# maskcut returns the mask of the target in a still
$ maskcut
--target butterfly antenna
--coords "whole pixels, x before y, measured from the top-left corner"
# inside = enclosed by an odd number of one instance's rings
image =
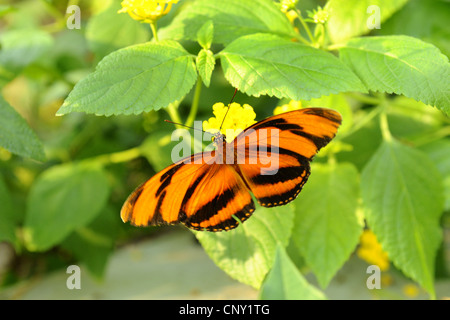
[[[223,119],[220,127],[219,130],[220,131],[224,123],[226,117],[230,108],[230,106],[233,101],[235,97],[237,92],[237,88],[236,88],[231,100],[227,107],[227,110]]]
[[[165,122],[177,125],[178,126],[180,126],[194,130],[195,130],[207,133],[207,132],[201,129],[193,127],[178,123],[168,120],[164,120]]]

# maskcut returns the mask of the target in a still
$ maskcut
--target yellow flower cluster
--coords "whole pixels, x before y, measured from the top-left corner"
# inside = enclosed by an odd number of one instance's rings
[[[360,246],[357,251],[357,255],[362,259],[371,264],[377,265],[381,271],[385,271],[389,269],[389,261],[387,253],[384,252],[380,244],[377,240],[375,234],[370,230],[366,230],[361,234],[360,241]]]
[[[180,0],[164,0],[160,1],[150,0],[123,0],[121,3],[122,9],[118,11],[119,13],[126,12],[134,19],[140,21],[148,23],[152,23],[168,13],[171,9],[172,5],[177,3]]]
[[[301,101],[297,101],[291,100],[288,104],[280,105],[282,106],[277,106],[274,110],[274,115],[276,115],[287,112],[300,109],[302,108],[302,104]]]
[[[228,107],[221,103],[217,103],[213,105],[213,113],[215,117],[211,117],[208,121],[203,121],[203,130],[214,134],[219,131],[226,136],[226,141],[231,142],[237,135],[248,127],[255,123],[256,114],[251,106],[247,104],[241,105],[237,103],[230,103],[228,114],[227,111]]]
[[[282,0],[280,1],[281,11],[284,13],[286,13],[291,9],[295,7],[298,1],[299,0]]]
[[[313,10],[313,13],[309,12],[309,16],[313,19],[316,24],[319,23],[323,24],[327,21],[329,17],[329,13],[326,9],[319,7],[318,6],[317,10]]]

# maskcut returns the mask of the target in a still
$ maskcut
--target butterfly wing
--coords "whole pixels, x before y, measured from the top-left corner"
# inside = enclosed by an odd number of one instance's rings
[[[181,197],[187,190],[192,182],[196,180],[197,176],[209,167],[204,163],[208,160],[202,158],[202,154],[194,154],[192,156],[175,163],[162,170],[137,188],[127,199],[121,209],[121,217],[124,222],[130,221],[132,225],[139,226],[166,224],[174,224],[184,220],[185,218],[180,212],[183,197]],[[177,191],[171,187],[176,184],[178,188]]]
[[[238,226],[239,222],[244,222],[255,211],[255,206],[250,193],[241,177],[237,173],[232,166],[225,164],[212,164],[209,169],[200,174],[198,178],[198,183],[192,184],[185,196],[185,201],[182,209],[185,213],[187,217],[183,222],[187,227],[197,230],[219,231],[226,230],[230,230]]]
[[[120,211],[123,222],[130,221],[132,225],[140,226],[183,223],[191,229],[213,231],[228,230],[236,227],[239,223],[234,217],[244,222],[255,209],[251,196],[242,179],[230,165],[216,163],[214,153],[198,153],[176,163],[163,170],[141,185],[128,198]]]
[[[309,108],[293,111],[270,117],[251,126],[243,132],[233,141],[237,156],[237,162],[236,169],[243,178],[248,187],[262,206],[271,207],[285,204],[295,199],[308,179],[310,172],[310,162],[319,150],[330,142],[336,133],[342,119],[339,113],[333,110],[320,108]]]

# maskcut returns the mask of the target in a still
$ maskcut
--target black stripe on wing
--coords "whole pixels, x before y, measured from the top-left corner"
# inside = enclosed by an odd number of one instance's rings
[[[235,186],[225,190],[220,194],[217,195],[212,199],[200,208],[191,216],[183,221],[182,222],[188,227],[195,230],[203,230],[216,232],[217,231],[230,230],[237,227],[240,222],[231,216],[234,216],[242,222],[249,218],[255,209],[255,205],[251,197],[249,203],[245,203],[241,208],[238,204],[235,207],[236,211],[234,212],[220,213],[220,211],[226,208],[230,203],[234,201],[239,189]],[[215,225],[204,227],[200,227],[201,223],[210,219],[211,219],[214,215],[226,214],[228,218]]]
[[[308,109],[304,109],[304,113],[307,114],[319,116],[326,119],[331,121],[339,125],[343,122],[339,114],[335,111],[322,108],[310,108]]]
[[[291,166],[292,170],[296,170],[296,172],[291,172],[290,175],[296,175],[296,178],[302,177],[301,178],[300,182],[295,185],[292,189],[285,191],[281,193],[274,192],[273,195],[268,196],[264,197],[261,197],[257,199],[261,206],[268,207],[273,207],[277,206],[284,205],[294,200],[298,195],[309,178],[310,172],[309,166],[307,167],[292,167]],[[289,181],[294,179],[290,179],[291,176],[287,176],[281,177],[282,176],[276,178],[280,180],[287,179],[284,181]],[[277,190],[274,186],[273,190],[275,191]]]
[[[252,129],[257,130],[257,129],[273,127],[277,128],[281,130],[301,130],[303,129],[300,125],[291,123],[289,123],[283,118],[277,118],[273,119],[259,122],[250,127]]]

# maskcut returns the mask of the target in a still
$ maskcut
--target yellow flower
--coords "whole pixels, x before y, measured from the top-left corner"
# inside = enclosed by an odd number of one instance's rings
[[[294,10],[290,10],[285,13],[285,14],[288,19],[291,23],[292,24],[294,24],[295,19],[298,18],[298,14]]]
[[[402,287],[403,294],[404,293],[407,297],[411,298],[415,298],[419,295],[420,291],[418,287],[414,284],[407,284]]]
[[[367,263],[377,265],[381,271],[385,271],[389,269],[389,261],[387,253],[384,252],[380,244],[377,240],[375,234],[369,230],[365,230],[362,234],[360,238],[360,246],[357,251],[357,256],[366,261]]]
[[[160,1],[150,0],[123,0],[121,3],[122,9],[117,12],[120,13],[127,12],[133,19],[144,22],[148,23],[152,23],[168,13],[171,9],[172,5],[177,3],[180,0],[164,0]]]
[[[383,288],[391,286],[394,282],[394,278],[388,273],[384,273],[382,274],[381,275],[381,287],[383,287]]]
[[[220,132],[226,136],[226,141],[230,142],[241,132],[256,122],[255,119],[256,115],[252,107],[247,104],[241,105],[237,103],[231,103],[227,114],[227,107],[222,103],[217,103],[213,105],[213,113],[215,117],[211,117],[208,121],[203,121],[203,130],[204,130],[213,134]]]
[[[329,13],[327,10],[320,7],[318,7],[317,10],[313,10],[313,12],[308,12],[308,16],[312,18],[316,24],[319,23],[323,24],[327,21],[329,17]]]
[[[285,13],[286,13],[291,9],[295,7],[298,1],[299,0],[280,0],[280,7],[282,12]]]
[[[292,100],[287,104],[285,104],[281,106],[277,106],[274,110],[274,115],[276,115],[290,111],[301,109],[302,105],[300,101],[296,101]]]

